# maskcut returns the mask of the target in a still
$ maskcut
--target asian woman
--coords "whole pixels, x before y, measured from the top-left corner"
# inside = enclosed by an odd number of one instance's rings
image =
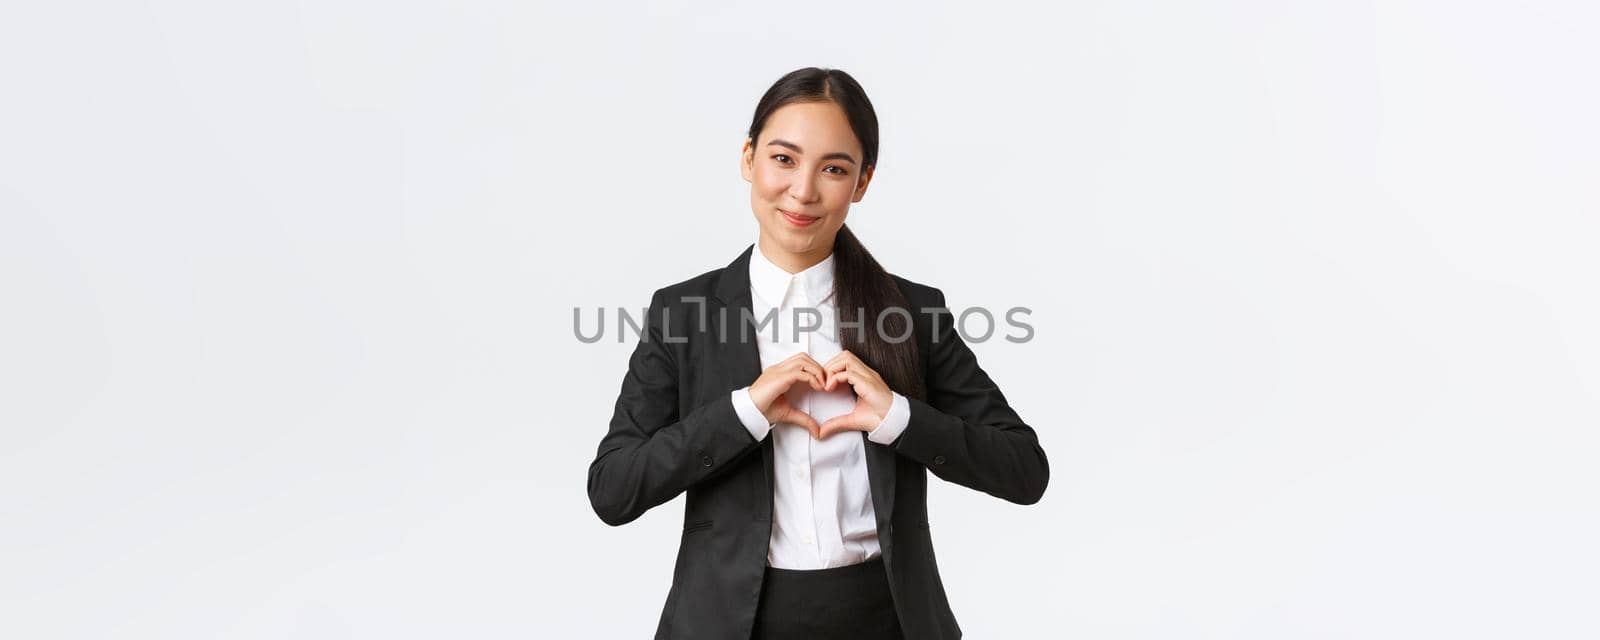
[[[926,498],[928,474],[1022,505],[1040,501],[1048,482],[1049,464],[1033,429],[1019,417],[961,338],[941,290],[886,272],[845,224],[851,204],[863,200],[878,162],[878,121],[871,103],[857,81],[839,69],[803,68],[780,77],[760,99],[741,148],[740,165],[759,232],[755,242],[729,264],[655,291],[606,433],[588,473],[588,494],[598,516],[611,526],[631,522],[648,509],[685,494],[684,525],[672,582],[655,637],[693,639],[952,639],[961,637],[936,565]]]

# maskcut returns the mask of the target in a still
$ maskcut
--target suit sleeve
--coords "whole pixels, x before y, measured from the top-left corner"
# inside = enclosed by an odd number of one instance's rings
[[[742,423],[728,394],[717,394],[713,400],[680,416],[677,364],[662,331],[663,292],[654,293],[639,341],[632,353],[609,426],[588,472],[588,494],[595,513],[607,524],[617,526],[631,522],[651,508],[668,501],[700,481],[712,477],[758,444]]]
[[[1021,505],[1039,502],[1048,484],[1049,469],[1047,459],[1034,430],[1010,407],[1001,391],[980,366],[974,354],[957,332],[951,312],[945,308],[944,293],[937,292],[938,310],[932,310],[932,325],[927,401],[910,397],[910,422],[891,447],[898,453],[923,464],[938,477]]]

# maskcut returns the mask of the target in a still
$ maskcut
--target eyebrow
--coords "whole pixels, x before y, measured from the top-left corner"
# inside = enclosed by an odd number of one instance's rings
[[[844,152],[832,152],[822,156],[821,160],[838,159],[846,161],[852,164],[857,164],[851,155]],[[768,142],[769,145],[776,145],[788,148],[797,153],[804,153],[801,147],[793,143],[780,139],[773,139]]]

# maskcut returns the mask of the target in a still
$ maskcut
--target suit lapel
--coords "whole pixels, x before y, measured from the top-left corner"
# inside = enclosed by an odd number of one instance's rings
[[[749,264],[754,248],[753,243],[722,271],[713,294],[727,314],[713,318],[714,328],[714,360],[722,370],[728,372],[729,391],[751,384],[760,376],[762,368],[753,326],[748,320],[753,305],[750,291]],[[865,449],[870,489],[876,515],[881,548],[886,556],[890,553],[889,525],[894,506],[896,470],[895,453],[888,447],[867,440],[865,432],[859,432]],[[767,437],[761,444],[767,500],[760,501],[762,513],[756,515],[770,523],[774,477],[774,455],[772,437]],[[720,327],[726,327],[726,331],[715,331]]]
[[[885,556],[889,554],[890,541],[889,526],[894,505],[896,473],[896,455],[889,447],[872,442],[866,438],[866,432],[861,432],[860,436],[864,444],[869,478],[881,547]]]
[[[745,320],[753,306],[750,288],[749,263],[754,247],[753,243],[722,271],[713,294],[720,305],[713,320],[713,358],[721,370],[727,373],[728,391],[750,385],[758,378],[762,370],[758,346],[752,324]],[[758,500],[756,519],[770,523],[774,482],[774,454],[772,438],[767,437],[760,444],[765,480],[764,500]]]

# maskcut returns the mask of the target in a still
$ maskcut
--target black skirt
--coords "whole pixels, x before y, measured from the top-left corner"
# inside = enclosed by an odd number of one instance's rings
[[[800,570],[766,567],[754,628],[753,640],[825,640],[836,639],[869,640],[903,640],[881,555],[857,564],[818,570]]]

